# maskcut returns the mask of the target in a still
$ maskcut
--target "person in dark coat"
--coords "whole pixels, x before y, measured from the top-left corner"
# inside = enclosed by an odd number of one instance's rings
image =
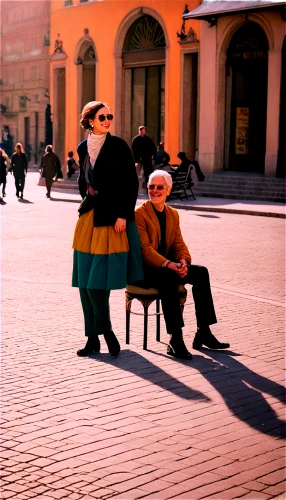
[[[52,145],[48,145],[45,150],[45,153],[42,159],[41,165],[42,171],[42,178],[44,178],[47,190],[46,197],[50,198],[51,189],[53,181],[57,178],[58,175],[61,170],[61,165],[58,156],[54,153],[52,149]]]
[[[200,167],[198,162],[194,160],[189,160],[187,157],[185,152],[179,152],[177,156],[181,161],[181,162],[176,172],[186,172],[188,169],[189,165],[191,165],[191,171],[194,167],[199,182],[203,182],[205,178],[205,177]]]
[[[16,193],[16,197],[23,199],[23,194],[25,183],[25,178],[27,174],[28,162],[23,147],[21,143],[17,143],[15,148],[16,152],[12,155],[11,162],[11,167],[10,167],[15,179]],[[21,191],[21,196],[20,194]]]
[[[138,192],[138,181],[133,157],[130,148],[124,140],[116,136],[111,135],[109,131],[113,118],[108,105],[97,101],[91,101],[84,106],[81,117],[81,127],[90,132],[88,138],[80,143],[77,149],[81,171],[83,191],[87,193],[79,208],[79,217],[75,230],[73,244],[74,253],[72,286],[79,288],[87,340],[85,347],[77,351],[77,356],[86,356],[100,352],[100,338],[104,337],[109,351],[113,355],[119,355],[120,345],[111,325],[109,301],[111,290],[123,289],[127,285],[143,279],[140,242],[136,227],[134,211]]]
[[[147,128],[144,126],[140,126],[138,130],[139,134],[133,138],[132,143],[132,150],[134,158],[138,176],[139,176],[142,167],[143,167],[145,183],[147,187],[149,176],[153,172],[152,160],[156,153],[156,147],[152,139],[147,136]]]
[[[5,197],[6,195],[5,191],[6,187],[7,173],[7,164],[8,158],[5,152],[1,147],[0,150],[0,186],[2,183],[2,196]],[[1,201],[3,199],[1,198],[0,198]]]

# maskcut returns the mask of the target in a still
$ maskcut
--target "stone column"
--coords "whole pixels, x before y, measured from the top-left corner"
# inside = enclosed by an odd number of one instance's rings
[[[275,177],[276,173],[279,138],[279,121],[280,99],[281,66],[281,50],[270,50],[268,54],[268,88],[267,111],[266,140],[265,171],[265,175]]]
[[[216,109],[216,29],[216,25],[210,28],[207,22],[201,20],[200,27],[200,86],[199,109],[199,139],[198,158],[203,171],[206,173],[213,173],[215,165]]]

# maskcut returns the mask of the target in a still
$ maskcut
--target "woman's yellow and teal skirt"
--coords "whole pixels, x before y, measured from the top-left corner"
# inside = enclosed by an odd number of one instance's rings
[[[93,223],[94,219],[94,209],[79,217],[75,230],[73,245],[74,253],[72,283],[73,287],[92,289],[112,290],[125,288],[127,284],[131,284],[135,282],[143,279],[140,239],[138,233],[135,222],[127,222],[126,231],[119,233],[115,231],[113,226],[94,227]]]

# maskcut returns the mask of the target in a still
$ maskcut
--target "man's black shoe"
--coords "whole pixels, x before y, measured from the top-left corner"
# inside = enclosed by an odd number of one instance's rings
[[[193,348],[196,349],[200,349],[204,346],[203,345],[209,348],[210,349],[227,349],[231,346],[230,345],[229,343],[225,343],[219,342],[216,338],[211,332],[210,328],[208,326],[206,327],[198,328],[193,343]]]
[[[176,358],[180,359],[191,360],[192,356],[185,345],[182,335],[178,336],[179,337],[172,336],[170,340],[169,344],[167,347],[167,354]]]

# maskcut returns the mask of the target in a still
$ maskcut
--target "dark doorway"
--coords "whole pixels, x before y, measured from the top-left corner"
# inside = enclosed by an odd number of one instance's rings
[[[281,85],[280,108],[280,115],[279,138],[279,148],[278,152],[277,173],[277,177],[286,178],[286,35],[282,47],[282,55],[281,78]]]
[[[123,95],[122,114],[123,118],[122,125],[122,133],[124,138],[127,142],[131,143],[133,137],[138,134],[138,127],[141,125],[146,125],[148,130],[148,134],[156,144],[164,140],[165,116],[165,37],[161,26],[154,18],[148,15],[144,15],[132,24],[126,35],[123,50]]]
[[[184,56],[183,79],[183,90],[182,129],[182,150],[187,153],[187,157],[193,160],[196,158],[197,140],[197,102],[198,92],[197,88],[198,72],[198,53],[191,53]]]
[[[30,141],[30,117],[25,117],[24,120],[24,126],[25,146],[24,144],[25,148],[26,148]]]
[[[54,149],[55,153],[59,156],[61,162],[65,161],[64,160],[65,142],[65,115],[66,81],[66,75],[65,68],[61,68],[57,69],[54,69],[55,93],[56,100],[55,105],[55,110],[54,115],[55,119],[54,124],[55,129],[54,132]]]
[[[245,172],[251,172],[264,173],[266,138],[267,87],[268,61],[268,42],[264,32],[257,23],[249,22],[240,28],[233,37],[228,50],[227,59],[227,73],[232,79],[231,87],[230,120],[229,170]]]

